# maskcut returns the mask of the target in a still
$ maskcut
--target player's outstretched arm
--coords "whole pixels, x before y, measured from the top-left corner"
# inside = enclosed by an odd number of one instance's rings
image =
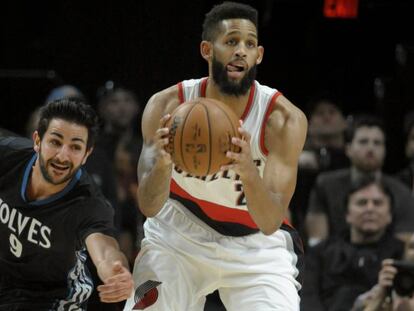
[[[140,210],[146,217],[153,217],[159,212],[169,196],[171,175],[172,171],[172,162],[170,154],[163,149],[168,143],[168,128],[163,126],[170,117],[169,113],[179,104],[176,87],[172,87],[154,95],[149,101],[144,111],[142,120],[143,146],[138,165],[138,175],[139,185],[137,193],[137,197]]]
[[[128,263],[126,258],[122,252],[120,252],[118,243],[114,238],[101,233],[91,233],[86,239],[86,246],[94,264],[96,266],[98,275],[104,284],[97,287],[102,302],[110,303],[122,301],[128,299],[132,293],[134,286],[133,279],[128,267]]]

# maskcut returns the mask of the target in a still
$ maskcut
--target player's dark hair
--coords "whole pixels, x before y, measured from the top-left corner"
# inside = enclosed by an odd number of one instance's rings
[[[373,115],[367,115],[363,114],[352,118],[352,120],[350,123],[349,127],[346,132],[345,138],[346,138],[347,143],[349,143],[353,140],[357,130],[362,127],[376,127],[380,129],[384,134],[384,137],[386,133],[383,121],[379,118]]]
[[[211,41],[213,42],[220,30],[220,22],[224,20],[231,19],[246,19],[251,21],[255,26],[258,30],[258,13],[256,9],[248,5],[234,2],[227,1],[215,6],[205,15],[204,24],[203,22],[202,40]]]
[[[87,150],[93,147],[99,130],[99,123],[97,114],[91,106],[86,104],[81,98],[72,98],[62,98],[50,102],[41,108],[40,113],[40,117],[37,130],[40,137],[42,139],[49,126],[49,123],[54,119],[60,119],[80,125],[85,126],[88,130]]]

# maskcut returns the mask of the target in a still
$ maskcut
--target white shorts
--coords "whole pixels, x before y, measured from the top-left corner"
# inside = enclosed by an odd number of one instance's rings
[[[270,310],[293,311],[299,310],[300,299],[298,293],[300,289],[298,266],[302,263],[303,259],[294,242],[291,232],[281,229],[269,236],[259,233],[242,237],[234,237],[221,235],[206,225],[189,212],[168,203],[156,216],[147,220],[144,226],[146,236],[142,242],[142,248],[135,262],[133,274],[135,282],[135,292],[125,305],[124,311],[138,310],[157,311],[202,311],[205,303],[205,296],[217,289],[227,311],[264,311]]]

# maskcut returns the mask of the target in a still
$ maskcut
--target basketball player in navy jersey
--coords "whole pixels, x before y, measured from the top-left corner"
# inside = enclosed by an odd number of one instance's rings
[[[93,289],[93,284],[85,265],[87,249],[103,282],[98,288],[100,299],[104,302],[118,302],[128,298],[133,288],[133,282],[125,256],[119,250],[118,244],[113,236],[113,210],[91,181],[90,177],[82,168],[91,152],[97,132],[97,117],[93,110],[79,100],[69,99],[61,99],[42,107],[38,129],[33,133],[34,148],[32,140],[7,136],[0,139],[0,310],[86,310],[86,302]]]
[[[258,43],[257,22],[257,11],[250,6],[231,2],[226,2],[215,7],[206,15],[200,49],[202,57],[208,62],[209,77],[184,81],[152,96],[147,105],[143,117],[143,127],[144,144],[138,167],[139,189],[137,194],[141,210],[148,218],[145,224],[145,238],[134,266],[135,294],[127,302],[124,310],[163,310],[188,311],[203,310],[205,296],[217,289],[227,311],[278,310],[299,310],[300,271],[302,262],[302,244],[297,233],[285,219],[290,201],[296,185],[298,159],[304,144],[307,128],[307,120],[303,113],[278,91],[255,82],[256,66],[261,63],[264,50]],[[163,126],[173,110],[181,103],[198,97],[207,97],[221,101],[230,107],[242,120],[239,131],[244,139],[233,138],[232,142],[241,148],[241,153],[227,153],[228,158],[233,160],[232,164],[224,166],[220,173],[204,178],[193,176],[175,167],[164,147],[168,142],[168,129]]]

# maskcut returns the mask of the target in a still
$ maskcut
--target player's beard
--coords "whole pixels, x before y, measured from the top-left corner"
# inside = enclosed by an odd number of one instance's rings
[[[70,167],[67,169],[67,173],[60,178],[62,179],[55,179],[50,175],[48,171],[48,167],[51,167],[51,163],[56,162],[58,161],[53,161],[53,159],[45,160],[42,155],[41,150],[39,150],[39,158],[40,170],[44,179],[48,182],[54,185],[59,185],[64,183],[71,179],[77,171],[78,170],[73,168],[73,164],[71,163],[64,163],[65,166],[66,165]],[[59,164],[63,164],[63,163],[57,163]]]
[[[228,95],[237,96],[241,96],[246,94],[250,88],[256,77],[257,64],[255,65],[248,70],[245,74],[243,78],[238,82],[234,82],[230,80],[227,74],[227,70],[224,64],[219,61],[213,55],[212,64],[212,69],[213,79],[219,87],[221,92]]]

